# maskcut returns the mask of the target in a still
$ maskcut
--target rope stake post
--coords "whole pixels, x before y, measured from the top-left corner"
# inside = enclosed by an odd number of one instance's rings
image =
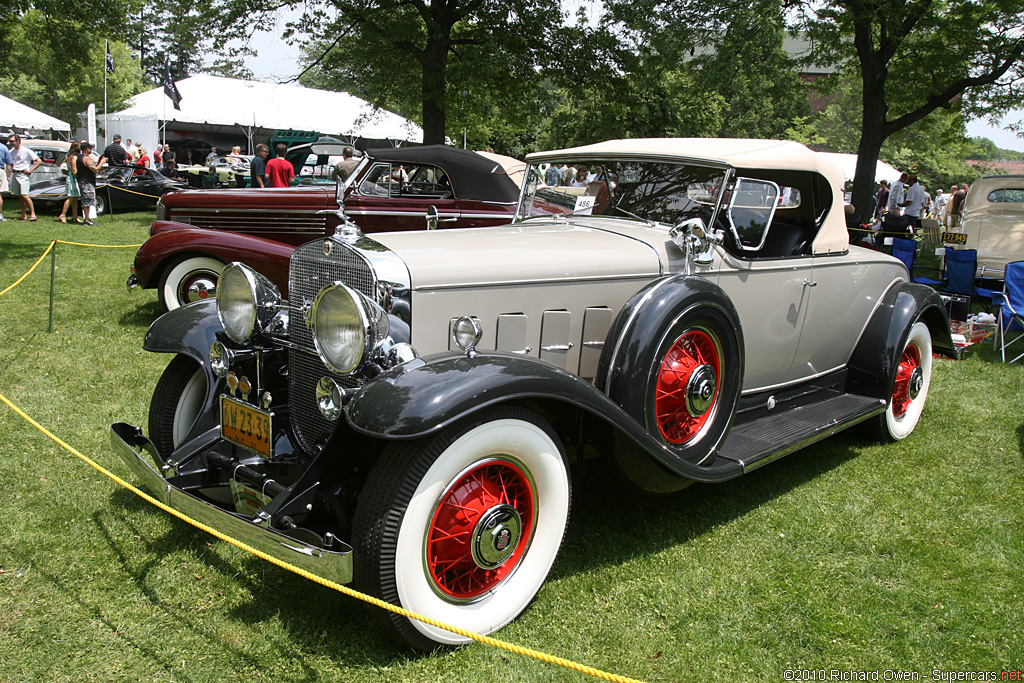
[[[51,256],[51,272],[49,296],[49,308],[48,333],[52,333],[53,327],[54,292],[55,286],[55,276],[56,246],[56,242],[52,243]]]

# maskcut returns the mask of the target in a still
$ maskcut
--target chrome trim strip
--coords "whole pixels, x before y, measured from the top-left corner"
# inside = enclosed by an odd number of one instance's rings
[[[135,474],[145,488],[160,502],[196,521],[204,524],[267,555],[339,584],[352,582],[352,548],[338,541],[341,551],[326,550],[285,535],[275,530],[259,526],[252,521],[221,509],[169,484],[144,457],[143,452],[156,453],[155,446],[142,434],[140,429],[123,423],[111,425],[111,443],[115,451]]]
[[[215,214],[228,213],[250,213],[273,214],[285,213],[290,214],[295,214],[316,215],[319,209],[265,208],[218,208],[188,207],[176,208],[172,206],[167,208],[171,211],[184,214],[193,213]]]
[[[657,277],[657,275],[639,273],[637,274],[620,275],[613,278],[599,275],[582,277],[568,277],[553,279],[509,280],[498,283],[460,283],[418,287],[414,290],[418,293],[449,290],[463,288],[485,289],[499,287],[507,287],[511,285],[527,285],[548,284],[561,285],[572,283],[598,281],[606,282],[611,279],[628,281],[637,280],[648,282]]]

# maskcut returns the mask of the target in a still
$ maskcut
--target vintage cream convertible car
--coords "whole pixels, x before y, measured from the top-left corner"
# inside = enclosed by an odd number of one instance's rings
[[[604,457],[622,485],[659,493],[730,480],[855,424],[866,423],[885,441],[906,438],[919,422],[928,392],[934,352],[955,356],[945,309],[934,291],[910,282],[904,265],[887,255],[850,246],[843,216],[842,172],[799,143],[762,140],[661,139],[616,141],[531,155],[516,220],[508,226],[363,235],[354,223],[299,247],[291,258],[287,302],[270,282],[241,263],[225,268],[216,301],[191,303],[156,320],[143,347],[173,356],[152,397],[148,438],[127,423],[112,426],[112,443],[151,491],[168,505],[309,572],[355,586],[402,607],[476,632],[491,633],[517,617],[541,589],[561,545],[570,509],[570,471],[587,458]],[[378,609],[387,630],[412,646],[427,648],[466,641],[451,632]],[[540,163],[588,175],[582,190],[543,184]],[[560,205],[566,213],[532,217],[535,201]]]

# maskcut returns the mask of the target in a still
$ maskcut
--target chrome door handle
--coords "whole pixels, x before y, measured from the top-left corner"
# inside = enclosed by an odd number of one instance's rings
[[[817,282],[813,281],[809,279],[804,279],[802,283],[804,287],[813,287],[817,286]]]

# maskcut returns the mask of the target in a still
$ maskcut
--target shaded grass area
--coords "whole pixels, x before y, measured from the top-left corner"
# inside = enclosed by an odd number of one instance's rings
[[[903,443],[882,446],[853,429],[726,485],[693,487],[673,496],[647,497],[631,493],[596,466],[574,483],[574,508],[565,544],[547,585],[523,616],[497,635],[504,639],[646,681],[782,680],[786,668],[920,671],[1017,670],[1024,654],[1024,537],[1021,506],[1024,495],[1022,367],[1001,365],[990,348],[974,348],[963,362],[936,361],[928,407],[917,431]],[[150,507],[59,448],[5,407],[0,411],[0,681],[584,681],[589,677],[480,645],[421,656],[393,644],[368,620],[368,607],[243,553]],[[123,289],[134,251],[58,246],[53,333],[47,333],[50,261],[0,301],[0,392],[89,457],[124,477],[129,474],[109,448],[108,426],[116,420],[145,425],[151,391],[168,358],[141,351],[144,330],[159,313],[155,293]],[[137,214],[101,219],[95,229],[48,222],[0,224],[0,290],[21,276],[53,238],[114,245],[143,242],[152,216]]]

